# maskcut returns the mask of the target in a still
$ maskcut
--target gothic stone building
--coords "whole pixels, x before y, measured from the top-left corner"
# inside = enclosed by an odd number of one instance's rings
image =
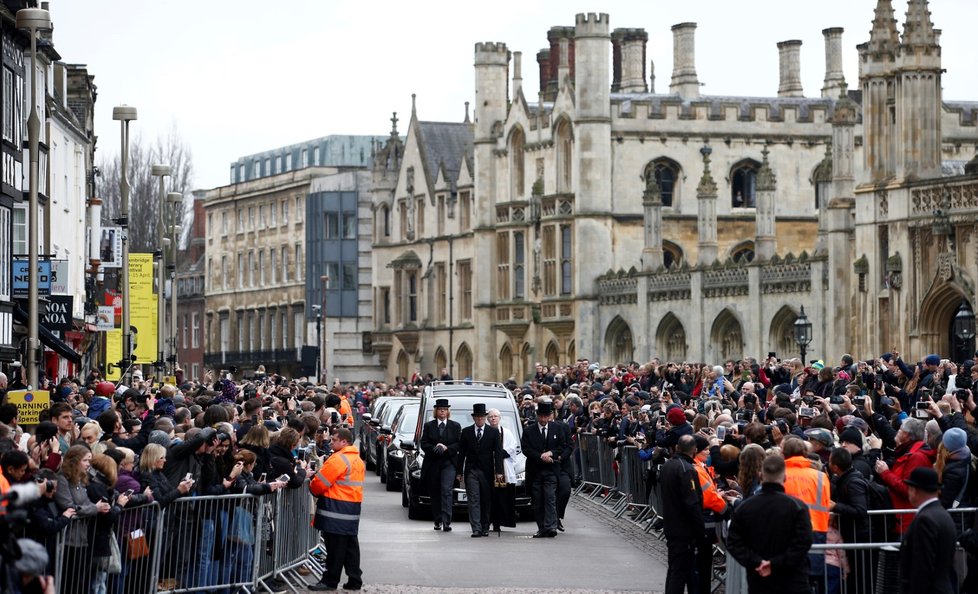
[[[963,165],[976,154],[975,105],[942,100],[940,46],[924,0],[911,0],[901,38],[888,0],[879,0],[869,43],[859,46],[860,90],[849,92],[842,71],[842,29],[825,29],[826,73],[819,97],[806,97],[799,80],[800,41],[779,42],[780,84],[774,97],[701,96],[695,67],[693,22],[674,25],[674,65],[668,93],[655,93],[646,58],[647,33],[640,29],[611,29],[607,14],[578,14],[574,27],[552,27],[548,47],[537,54],[541,94],[532,105],[523,94],[521,54],[498,42],[475,45],[475,106],[473,122],[433,124],[412,117],[405,145],[390,142],[374,165],[374,232],[375,344],[391,375],[450,367],[456,377],[526,377],[535,362],[564,364],[583,357],[608,363],[657,357],[711,362],[772,351],[786,357],[797,351],[791,326],[803,308],[814,325],[809,353],[832,360],[847,352],[866,357],[894,347],[913,357],[933,351],[951,354],[950,323],[962,303],[973,303],[975,194]],[[930,239],[937,207],[944,213],[941,242]]]

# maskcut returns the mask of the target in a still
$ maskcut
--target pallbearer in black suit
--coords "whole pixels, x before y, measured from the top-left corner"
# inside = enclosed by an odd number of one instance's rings
[[[941,506],[937,496],[941,486],[936,471],[929,467],[920,467],[912,470],[909,478],[902,481],[907,485],[911,505],[917,506],[917,513],[903,537],[900,552],[900,594],[955,594],[958,590],[958,582],[954,565],[957,531],[950,514]]]
[[[491,492],[493,482],[504,480],[503,473],[503,455],[500,435],[498,430],[486,424],[487,411],[484,403],[474,403],[472,415],[474,424],[462,430],[456,467],[458,472],[457,479],[464,484],[466,491],[470,524],[472,529],[472,537],[488,536],[490,520]]]
[[[423,425],[420,446],[425,455],[422,467],[422,481],[426,486],[430,498],[435,530],[450,532],[453,506],[453,490],[456,474],[455,464],[458,454],[461,428],[460,424],[450,419],[450,404],[447,399],[441,398],[436,400],[434,407],[434,419]]]
[[[526,460],[527,481],[530,485],[535,518],[539,529],[533,538],[550,538],[557,535],[557,526],[556,493],[562,450],[562,440],[560,430],[555,423],[548,420],[553,411],[552,404],[548,402],[540,402],[536,412],[536,421],[525,428],[522,438],[522,447]]]

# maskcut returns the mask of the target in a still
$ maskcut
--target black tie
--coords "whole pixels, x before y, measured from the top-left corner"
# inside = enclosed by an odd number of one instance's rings
[[[546,442],[547,436],[547,426],[542,424],[541,428],[541,432],[543,439],[544,442]]]
[[[477,429],[477,441],[481,441],[482,435],[482,429],[483,428],[479,427]]]
[[[443,437],[445,432],[445,425],[442,421],[442,423],[439,423],[439,429],[438,429],[440,438],[441,437]]]

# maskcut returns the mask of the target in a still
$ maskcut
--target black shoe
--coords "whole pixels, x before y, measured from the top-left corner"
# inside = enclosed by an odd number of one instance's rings
[[[557,531],[548,531],[544,533],[544,537],[549,538],[553,538],[557,536]]]
[[[471,535],[472,538],[477,538],[482,536],[482,533],[480,532],[473,532]]]
[[[348,583],[346,583],[341,586],[345,590],[361,590],[362,588],[362,584],[357,585]]]
[[[445,526],[441,529],[445,532],[451,532],[452,530],[451,526],[449,525],[443,525]]]
[[[439,531],[442,530],[442,525],[440,522],[436,522],[434,525],[434,529],[435,531]]]
[[[564,532],[564,530],[565,530],[561,520],[558,520],[557,526],[557,530],[561,531],[559,532]]]
[[[546,533],[542,530],[537,532],[531,537],[534,538],[542,538],[546,537]]]
[[[312,591],[333,591],[337,589],[337,585],[330,585],[320,582],[313,584],[308,586],[308,589]]]

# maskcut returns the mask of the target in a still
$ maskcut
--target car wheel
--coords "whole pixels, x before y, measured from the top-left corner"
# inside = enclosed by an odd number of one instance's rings
[[[409,497],[408,500],[408,518],[412,520],[419,520],[423,519],[423,513],[419,506],[413,499]]]
[[[408,497],[406,489],[406,488],[402,483],[401,490],[402,496],[401,503],[402,507],[408,508],[407,507],[409,506]]]
[[[369,455],[364,454],[364,457],[365,467],[367,470],[371,470],[375,469],[375,464]],[[369,445],[365,446],[369,448]]]
[[[378,473],[380,477],[380,482],[383,484],[387,482],[387,480],[386,465],[378,465],[379,470]]]
[[[386,490],[391,492],[396,491],[401,489],[401,485],[397,482],[390,476],[385,473],[386,483]]]

